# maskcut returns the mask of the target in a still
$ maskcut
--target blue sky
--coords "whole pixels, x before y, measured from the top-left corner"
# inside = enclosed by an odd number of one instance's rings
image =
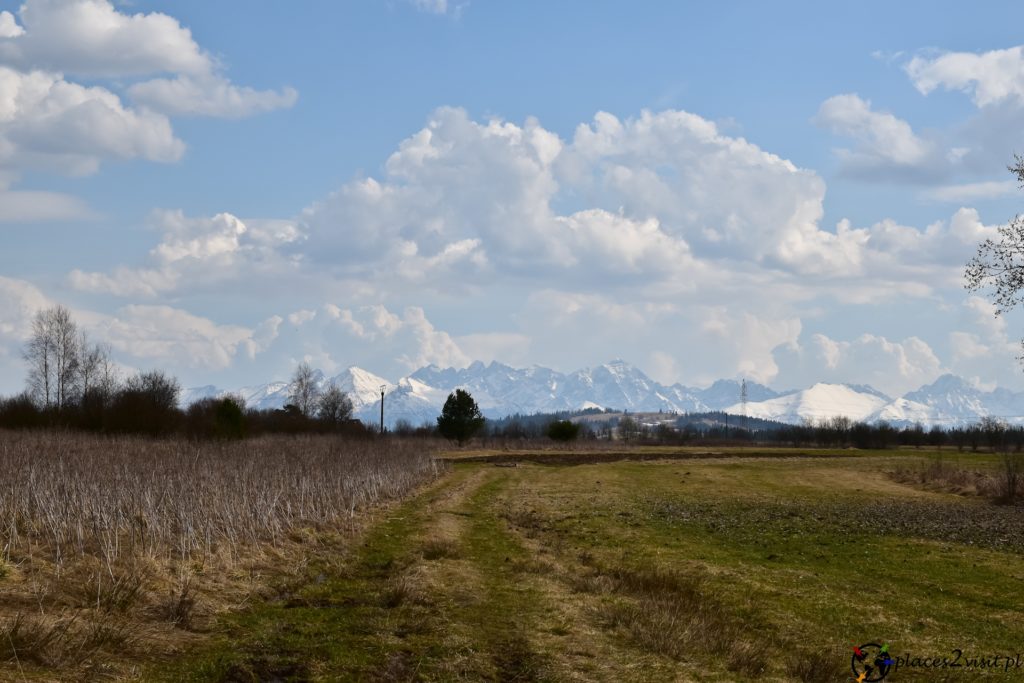
[[[94,338],[110,344],[125,370],[164,367],[189,384],[233,386],[285,377],[301,359],[332,372],[354,364],[394,379],[423,364],[464,365],[476,359],[570,370],[622,356],[661,381],[702,385],[720,377],[746,377],[787,389],[825,380],[867,383],[897,395],[952,371],[986,386],[1024,387],[1016,358],[1024,321],[1017,313],[997,320],[986,300],[961,288],[962,267],[977,243],[1018,212],[1022,196],[1005,167],[1024,146],[1024,65],[1018,31],[1024,12],[1019,3],[722,3],[520,2],[420,0],[281,3],[32,0],[0,3],[0,373],[0,393],[19,390],[24,374],[18,355],[35,309],[64,302]]]

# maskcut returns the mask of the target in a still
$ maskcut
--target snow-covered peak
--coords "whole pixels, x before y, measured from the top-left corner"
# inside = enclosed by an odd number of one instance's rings
[[[846,385],[838,384],[818,383],[807,389],[759,402],[747,402],[745,413],[749,416],[791,423],[798,423],[806,421],[818,422],[835,417],[845,417],[855,421],[865,420],[888,403],[887,399],[872,393],[858,391]],[[744,407],[738,403],[726,408],[726,412],[740,414]]]
[[[351,366],[331,379],[331,382],[347,394],[356,408],[379,401],[381,385],[386,386],[385,391],[393,390],[394,384],[386,379],[356,366]]]

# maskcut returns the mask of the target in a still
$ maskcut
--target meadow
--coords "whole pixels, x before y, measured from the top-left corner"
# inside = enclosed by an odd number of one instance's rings
[[[894,655],[951,657],[955,648],[970,656],[1015,655],[1024,640],[1024,528],[1019,507],[996,505],[974,490],[955,491],[924,476],[937,458],[912,451],[674,451],[658,460],[586,461],[587,452],[566,452],[568,465],[551,463],[558,452],[518,453],[518,467],[494,453],[458,453],[450,473],[380,516],[352,555],[311,564],[304,580],[280,585],[278,597],[221,621],[209,643],[181,661],[155,666],[146,673],[155,680],[592,681],[848,681],[852,647],[873,641],[889,644]],[[904,668],[890,680],[960,680],[967,675],[1021,677],[1022,671]],[[999,471],[995,455],[945,455],[948,464],[989,476]]]
[[[277,501],[299,481],[337,491],[342,480],[311,473],[331,467],[326,450],[314,458],[297,441],[295,446],[264,444],[262,453],[289,452],[269,466],[280,489],[221,502],[224,514],[205,513],[221,542],[207,547],[179,524],[167,523],[160,552],[145,555],[163,578],[166,592],[151,591],[124,609],[87,571],[62,584],[51,578],[46,607],[107,615],[107,628],[145,612],[153,638],[130,633],[127,655],[110,646],[94,650],[85,676],[164,681],[849,681],[852,647],[871,642],[888,643],[894,656],[968,658],[1016,655],[1024,639],[1024,509],[992,502],[986,482],[999,475],[1000,455],[949,452],[707,448],[553,449],[508,452],[457,450],[423,461],[424,443],[378,459],[364,454],[360,463],[387,463],[388,470],[364,476],[382,486],[399,472],[405,481],[354,505],[327,505],[328,495],[299,513]],[[13,612],[34,613],[27,577],[34,574],[22,540],[21,560],[6,561],[7,575],[0,582],[8,634]],[[1024,669],[903,667],[886,680],[935,681],[991,677],[1024,679]],[[192,586],[206,582],[205,615],[174,625],[175,572],[187,565]],[[18,669],[3,649],[1,678],[47,681],[60,661],[41,656]],[[57,564],[44,524],[38,530],[33,560],[53,573]],[[225,491],[252,478],[231,464],[212,491]],[[242,459],[254,445],[215,446]],[[71,543],[64,560],[90,566]],[[101,550],[92,554],[96,569],[109,578]],[[88,589],[71,608],[71,582]],[[184,542],[195,556],[184,564],[178,553]],[[277,509],[277,523],[259,511]],[[22,602],[11,605],[12,583]],[[207,496],[188,493],[194,506]],[[145,470],[164,460],[155,454]],[[291,505],[307,499],[292,492]]]

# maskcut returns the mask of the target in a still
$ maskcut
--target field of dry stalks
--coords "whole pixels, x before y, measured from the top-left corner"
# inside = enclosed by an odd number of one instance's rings
[[[437,474],[437,466],[421,442],[344,441],[329,437],[263,438],[227,443],[99,437],[68,433],[0,433],[0,679],[90,679],[131,675],[133,657],[183,648],[216,612],[241,606],[267,588],[263,579],[299,570],[311,553],[343,551],[364,510],[402,497]]]

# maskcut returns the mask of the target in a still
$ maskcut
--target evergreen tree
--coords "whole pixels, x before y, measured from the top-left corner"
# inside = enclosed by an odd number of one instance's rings
[[[442,413],[437,419],[437,427],[440,434],[448,439],[457,441],[460,446],[462,445],[483,428],[485,421],[476,402],[468,392],[462,389],[458,389],[453,393],[449,395],[442,409]]]

